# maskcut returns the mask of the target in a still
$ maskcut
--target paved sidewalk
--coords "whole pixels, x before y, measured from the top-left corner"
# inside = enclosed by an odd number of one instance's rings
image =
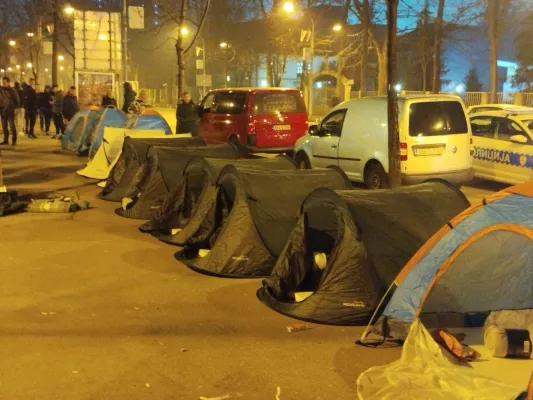
[[[388,363],[399,356],[399,349],[371,349],[355,347],[354,343],[363,328],[317,326],[306,332],[288,333],[284,326],[295,321],[272,312],[254,297],[259,281],[219,279],[196,274],[172,259],[175,249],[137,231],[140,222],[119,217],[112,213],[117,204],[97,200],[98,187],[74,173],[85,161],[71,154],[59,151],[57,142],[41,137],[34,141],[21,139],[15,149],[1,150],[6,184],[24,194],[58,191],[67,194],[79,193],[90,201],[93,208],[73,215],[23,214],[0,218],[1,321],[0,328],[0,399],[22,399],[175,399],[184,400],[229,395],[234,399],[274,399],[279,386],[282,400],[339,400],[355,398],[355,380],[361,371],[373,365]]]

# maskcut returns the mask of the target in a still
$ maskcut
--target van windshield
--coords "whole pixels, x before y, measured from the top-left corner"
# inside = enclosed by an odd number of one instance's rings
[[[296,92],[268,93],[259,92],[254,94],[254,104],[253,111],[255,115],[274,115],[280,113],[290,114],[293,113],[305,113],[305,107],[300,93]]]
[[[436,101],[428,102],[414,103],[410,105],[409,116],[409,136],[435,136],[455,134],[464,134],[468,132],[468,127],[463,107],[459,101]]]

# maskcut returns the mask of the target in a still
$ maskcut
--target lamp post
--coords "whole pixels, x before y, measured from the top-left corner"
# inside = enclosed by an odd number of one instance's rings
[[[306,56],[305,47],[303,52],[302,73],[307,77],[308,87],[308,111],[309,115],[313,115],[313,67],[315,44],[315,22],[312,16],[306,11],[302,11],[309,19],[311,23],[310,46],[310,56],[309,54],[310,61],[309,68],[307,68]],[[283,11],[288,14],[292,14],[296,12],[296,7],[292,1],[286,1],[282,7]]]

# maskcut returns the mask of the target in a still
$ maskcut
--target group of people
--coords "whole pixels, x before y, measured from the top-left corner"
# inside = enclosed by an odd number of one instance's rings
[[[49,136],[51,121],[53,120],[56,132],[53,138],[61,138],[65,131],[66,125],[79,110],[75,86],[71,86],[65,94],[58,85],[46,86],[43,91],[32,77],[28,83],[15,82],[12,87],[10,77],[4,76],[0,88],[0,114],[3,132],[3,140],[0,145],[8,145],[10,132],[12,137],[12,145],[16,145],[18,133],[33,139],[38,138],[35,134],[35,126],[38,118],[41,131]]]

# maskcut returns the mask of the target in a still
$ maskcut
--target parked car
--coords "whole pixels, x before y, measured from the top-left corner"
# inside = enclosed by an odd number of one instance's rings
[[[471,132],[462,100],[456,95],[398,95],[399,115],[399,128],[401,155],[401,175],[404,184],[418,183],[433,178],[440,178],[459,185],[473,179],[472,160],[473,149]],[[387,186],[388,158],[388,140],[387,101],[386,97],[374,97],[349,100],[336,106],[322,120],[319,125],[310,126],[309,134],[299,139],[295,146],[295,159],[301,168],[323,167],[335,165],[343,169],[352,181],[365,183],[368,188],[382,188]]]
[[[221,89],[210,91],[201,102],[200,109],[200,135],[209,143],[229,142],[246,146],[253,152],[279,153],[292,151],[296,140],[306,134],[308,116],[301,92],[296,89],[274,88],[239,88],[235,89]]]
[[[511,113],[504,111],[497,111],[478,113],[470,117],[474,143],[474,171],[476,177],[510,184],[519,184],[533,179],[533,110],[524,110]]]
[[[511,104],[485,104],[479,105],[471,106],[467,108],[467,114],[470,115],[484,112],[493,111],[500,111],[505,110],[503,111],[513,112],[517,111],[519,112],[523,110],[529,110],[533,113],[533,108],[529,107]]]

